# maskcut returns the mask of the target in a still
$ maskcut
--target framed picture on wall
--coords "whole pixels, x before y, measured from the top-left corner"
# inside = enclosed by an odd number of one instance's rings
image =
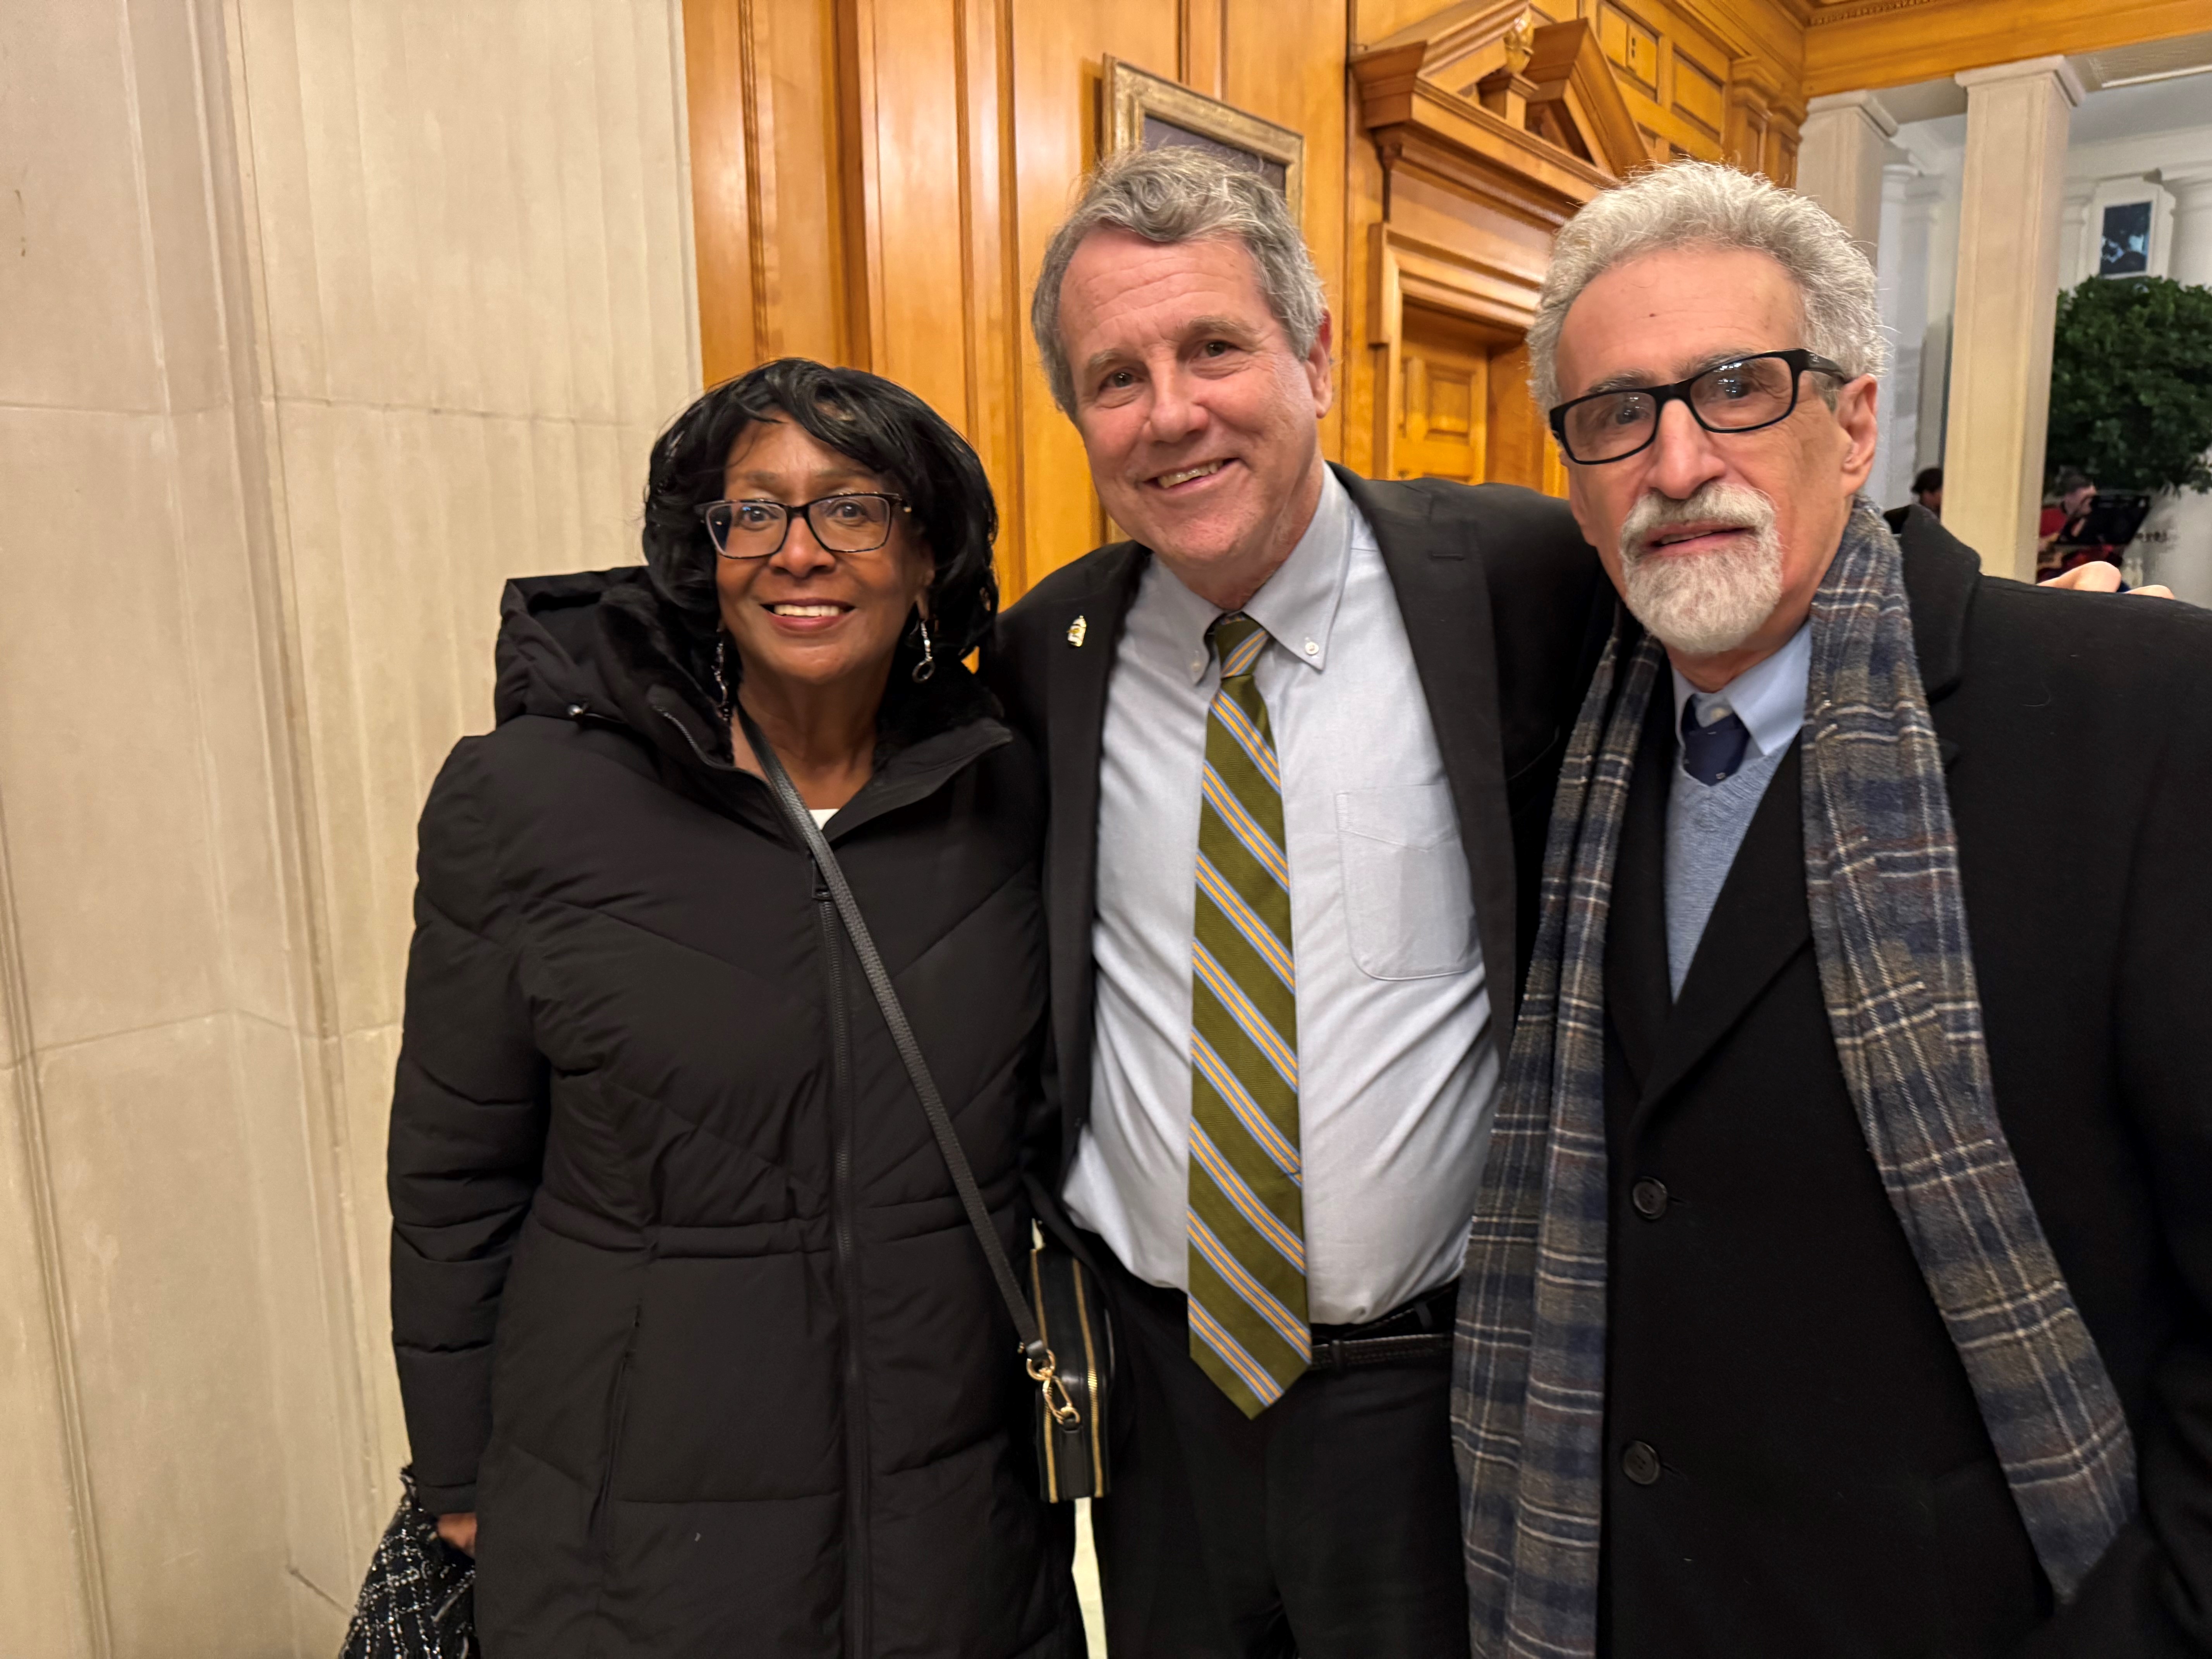
[[[1283,192],[1294,222],[1303,221],[1303,135],[1110,57],[1103,64],[1102,154],[1188,146],[1224,155],[1258,173]]]
[[[2160,185],[2142,177],[2101,180],[2094,189],[2086,210],[2075,279],[2166,275],[2171,233],[2172,197]]]

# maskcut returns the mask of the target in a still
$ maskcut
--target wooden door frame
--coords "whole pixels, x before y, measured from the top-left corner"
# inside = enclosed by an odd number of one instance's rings
[[[1368,343],[1381,356],[1376,413],[1374,477],[1395,478],[1397,429],[1403,389],[1404,310],[1409,301],[1484,328],[1524,336],[1534,319],[1539,284],[1526,271],[1422,241],[1395,229],[1386,221],[1370,225]]]

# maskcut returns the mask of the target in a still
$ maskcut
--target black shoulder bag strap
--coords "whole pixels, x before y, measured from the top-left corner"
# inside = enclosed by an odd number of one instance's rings
[[[1028,1375],[1040,1388],[1045,1409],[1061,1428],[1079,1427],[1081,1417],[1057,1375],[1057,1366],[991,1220],[966,1155],[848,882],[829,843],[763,732],[740,706],[737,717],[787,824],[805,846],[824,881],[927,1119],[964,1209],[1016,1328]]]

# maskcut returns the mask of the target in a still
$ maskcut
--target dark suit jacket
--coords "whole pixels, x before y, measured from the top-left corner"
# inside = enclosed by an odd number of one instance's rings
[[[1620,1659],[2026,1655],[2110,1658],[2212,1653],[2212,613],[2162,601],[2050,592],[1980,574],[1975,559],[1926,514],[1908,520],[1905,570],[1920,664],[1944,755],[1998,1109],[2039,1217],[2134,1427],[2143,1507],[2068,1609],[2056,1613],[1958,1360],[1887,1200],[1844,1089],[1822,1005],[1805,900],[1796,751],[1772,781],[1729,873],[1677,1002],[1669,1008],[1663,927],[1664,788],[1674,758],[1670,696],[1652,714],[1625,827],[1607,951],[1607,1096],[1613,1200],[1604,1608],[1608,1652]]]
[[[1334,468],[1374,532],[1393,583],[1459,817],[1498,1031],[1509,1035],[1531,939],[1543,842],[1559,758],[1612,621],[1612,590],[1562,502],[1510,485],[1466,486],[1437,479],[1374,483]],[[1098,775],[1108,686],[1125,618],[1151,554],[1135,543],[1106,545],[1048,577],[1003,616],[984,673],[1012,719],[1047,757],[1050,814],[1044,870],[1060,1133],[1036,1196],[1048,1219],[1058,1220],[1057,1193],[1091,1107]],[[1085,623],[1079,647],[1069,636],[1077,620]]]

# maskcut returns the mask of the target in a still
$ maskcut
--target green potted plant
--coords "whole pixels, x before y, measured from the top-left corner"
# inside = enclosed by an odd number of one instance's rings
[[[2105,488],[2130,488],[2153,493],[2153,505],[2128,553],[2131,579],[2169,583],[2179,597],[2212,605],[2212,290],[2154,276],[2093,277],[2060,296],[2057,318],[2046,454],[2048,471],[2077,466]]]

